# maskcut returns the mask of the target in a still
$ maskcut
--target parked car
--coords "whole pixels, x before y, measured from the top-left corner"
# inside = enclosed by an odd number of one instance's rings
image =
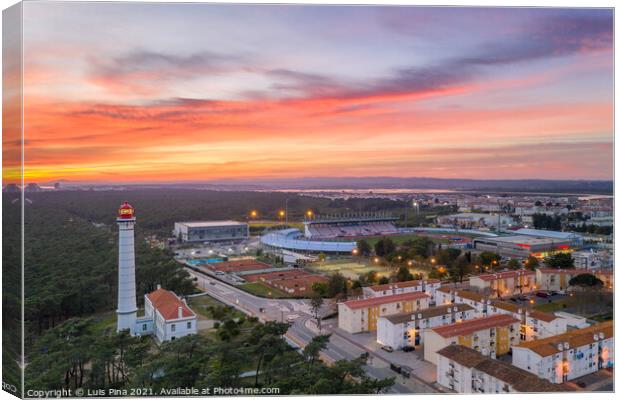
[[[391,363],[390,365],[390,369],[398,373],[400,373],[402,367],[400,365]]]
[[[542,291],[538,291],[537,293],[536,291],[536,296],[540,297],[545,298],[549,297],[549,293]]]
[[[404,346],[403,348],[402,346],[402,351],[405,352],[410,352],[415,350],[415,347],[411,346]]]
[[[382,348],[381,349],[387,352],[393,352],[393,348],[391,346],[385,345],[380,347]]]
[[[409,379],[413,371],[413,369],[407,366],[401,366],[400,374],[405,377]]]
[[[369,358],[369,352],[363,352],[360,356],[360,358],[365,360]]]

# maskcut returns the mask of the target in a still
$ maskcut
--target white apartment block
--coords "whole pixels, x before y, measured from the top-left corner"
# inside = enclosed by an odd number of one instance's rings
[[[380,296],[363,299],[354,300],[338,303],[338,327],[350,333],[373,331],[377,330],[377,319],[382,316],[395,314],[412,312],[428,308],[430,296],[422,292],[411,292],[394,295]]]
[[[443,348],[452,344],[459,344],[473,349],[493,358],[508,353],[512,345],[519,343],[519,337],[520,321],[509,315],[498,314],[486,317],[482,317],[428,329],[424,331],[424,360],[437,364],[436,352]]]
[[[469,277],[469,284],[479,292],[487,294],[492,297],[496,297],[513,296],[511,295],[533,292],[536,288],[536,272],[527,270],[514,270],[495,273],[483,274],[476,276]]]
[[[410,313],[402,313],[379,317],[377,324],[377,342],[381,344],[390,346],[394,349],[399,349],[406,346],[410,346],[414,347],[423,343],[424,334],[424,330],[447,324],[451,324],[465,320],[473,319],[476,316],[475,311],[472,307],[464,304],[449,304],[430,308]]]
[[[415,280],[377,285],[362,288],[364,297],[374,297],[399,294],[413,292],[425,292],[430,298],[430,302],[434,304],[435,300],[435,291],[441,286],[441,282],[436,279],[429,279],[425,280]]]
[[[474,308],[478,316],[482,316],[486,314],[486,310],[488,301],[487,297],[478,293],[464,290],[459,290],[445,286],[443,286],[436,290],[436,305],[461,304],[465,304]]]
[[[530,310],[508,302],[502,301],[493,301],[487,308],[487,315],[502,314],[510,315],[521,321],[520,332],[520,341],[527,341],[539,339],[566,333],[567,328],[567,320],[554,314],[534,310]]]
[[[560,385],[553,384],[532,374],[505,362],[490,358],[476,351],[461,345],[451,345],[437,351],[437,382],[446,389],[459,393],[483,393],[488,394],[530,392],[554,392],[571,390]]]
[[[563,334],[533,341],[521,343],[513,347],[512,364],[522,369],[533,373],[539,377],[554,383],[562,383],[598,371],[599,369],[613,366],[614,354],[613,321],[608,321],[585,328],[571,331]]]

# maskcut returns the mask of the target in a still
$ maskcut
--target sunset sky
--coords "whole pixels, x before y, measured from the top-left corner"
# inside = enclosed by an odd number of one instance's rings
[[[24,3],[25,172],[27,181],[140,182],[189,181],[243,178],[378,176],[503,179],[524,178],[577,179],[612,179],[613,147],[613,61],[612,10],[528,9],[194,5],[186,4]]]

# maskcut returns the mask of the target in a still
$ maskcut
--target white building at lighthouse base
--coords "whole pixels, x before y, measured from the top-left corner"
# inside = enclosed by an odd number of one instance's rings
[[[149,335],[154,334],[159,342],[164,342],[177,339],[185,336],[197,333],[197,316],[188,306],[185,301],[178,297],[174,292],[159,288],[155,291],[145,295],[145,315],[136,319],[135,327],[134,331],[136,335]]]

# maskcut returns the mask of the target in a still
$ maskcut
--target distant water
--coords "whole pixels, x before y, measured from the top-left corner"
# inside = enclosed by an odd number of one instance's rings
[[[448,189],[417,189],[413,188],[409,189],[384,189],[380,188],[366,189],[361,189],[329,188],[324,189],[283,189],[259,190],[257,191],[274,192],[284,192],[307,193],[339,193],[362,194],[376,194],[374,193],[389,194],[414,193],[456,193],[461,191]]]

